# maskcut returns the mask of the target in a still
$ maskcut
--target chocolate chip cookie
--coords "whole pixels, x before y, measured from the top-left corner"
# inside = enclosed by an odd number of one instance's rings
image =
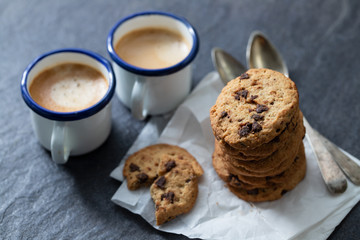
[[[286,128],[286,124],[290,121],[299,109],[299,99],[297,89],[295,83],[281,73],[267,69],[251,69],[246,72],[246,77],[243,75],[229,82],[222,90],[215,104],[210,111],[210,119],[213,132],[218,141],[226,143],[234,148],[239,149],[255,148],[272,140],[282,132]]]

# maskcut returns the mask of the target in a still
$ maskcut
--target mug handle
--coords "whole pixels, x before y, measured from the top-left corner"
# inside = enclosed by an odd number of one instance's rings
[[[145,78],[141,77],[137,77],[134,84],[131,95],[131,110],[132,114],[136,119],[143,120],[145,119],[147,115],[147,111],[144,107],[145,86]]]
[[[51,138],[51,153],[52,159],[55,163],[60,164],[65,164],[68,160],[70,154],[70,150],[68,146],[68,128],[66,122],[55,121],[53,127]]]

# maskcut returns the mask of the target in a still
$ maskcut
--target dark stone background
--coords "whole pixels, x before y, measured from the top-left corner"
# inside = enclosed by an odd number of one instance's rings
[[[213,70],[210,55],[210,49],[216,46],[225,48],[245,64],[245,50],[249,34],[256,29],[264,32],[280,50],[290,69],[290,75],[297,85],[301,96],[301,109],[312,125],[339,146],[359,158],[360,108],[360,2],[355,0],[342,1],[302,0],[296,1],[232,0],[217,1],[203,0],[180,0],[176,1],[160,0],[138,1],[107,0],[103,1],[70,0],[54,1],[0,0],[0,204],[0,239],[187,239],[183,236],[165,233],[155,230],[139,216],[117,206],[109,200],[120,184],[110,178],[109,174],[117,165],[145,124],[132,118],[128,110],[115,98],[113,102],[113,127],[110,137],[98,150],[84,156],[73,158],[64,166],[57,166],[51,160],[49,153],[38,144],[32,132],[28,110],[21,98],[19,86],[23,70],[37,56],[48,51],[65,47],[78,47],[92,50],[108,58],[106,50],[106,36],[115,22],[126,15],[143,10],[158,10],[167,11],[186,17],[196,28],[201,38],[201,47],[194,64],[194,87],[206,73]],[[359,219],[360,215],[359,203],[334,231],[329,239],[360,239]]]

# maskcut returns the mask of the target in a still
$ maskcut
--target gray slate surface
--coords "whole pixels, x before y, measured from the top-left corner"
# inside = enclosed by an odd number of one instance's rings
[[[28,110],[21,98],[19,87],[23,70],[38,55],[54,49],[66,47],[78,47],[92,50],[108,58],[106,50],[106,36],[115,22],[126,15],[143,10],[159,10],[172,12],[185,17],[196,27],[201,39],[201,48],[194,64],[194,87],[206,73],[213,70],[210,57],[210,49],[216,46],[225,48],[245,64],[245,49],[250,32],[257,29],[267,34],[281,51],[290,69],[290,74],[297,85],[301,96],[301,108],[311,124],[322,133],[344,149],[359,158],[360,110],[360,2],[355,0],[335,1],[307,0],[293,1],[235,0],[231,1],[189,0],[170,1],[166,0],[132,1],[110,0],[100,1],[70,0],[54,1],[0,0],[0,132],[0,239],[187,239],[183,236],[163,233],[154,229],[138,216],[113,204],[110,199],[120,184],[110,178],[109,173],[117,165],[145,124],[132,118],[127,109],[115,98],[113,102],[113,127],[110,137],[102,147],[87,155],[70,159],[69,163],[63,166],[52,164],[49,153],[36,142],[31,128]],[[334,231],[329,239],[360,239],[359,219],[360,215],[360,205],[358,204]]]

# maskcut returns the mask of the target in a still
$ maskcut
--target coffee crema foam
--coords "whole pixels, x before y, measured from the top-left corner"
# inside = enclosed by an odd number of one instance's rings
[[[36,103],[45,108],[53,111],[62,112],[70,112],[82,110],[92,106],[101,100],[108,90],[108,83],[104,76],[98,71],[90,66],[74,63],[64,63],[50,68],[43,71],[34,78],[30,85],[29,90],[31,96]]]
[[[172,66],[183,60],[190,52],[190,45],[183,36],[167,29],[161,28],[144,28],[132,31],[126,34],[116,43],[115,50],[119,57],[123,59],[126,62],[137,67],[148,69],[158,69]]]

